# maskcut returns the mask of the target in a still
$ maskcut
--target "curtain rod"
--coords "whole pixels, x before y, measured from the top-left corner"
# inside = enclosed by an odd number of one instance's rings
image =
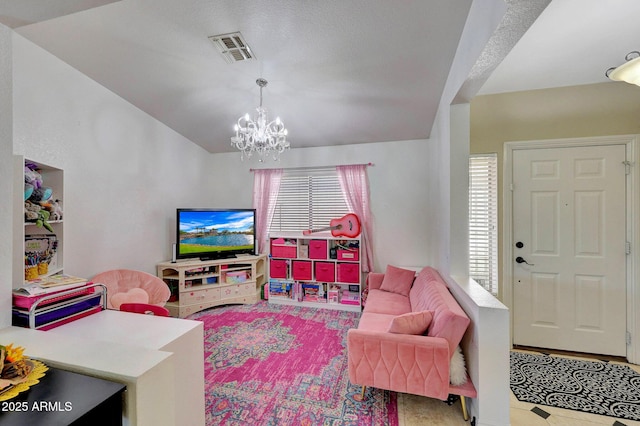
[[[256,170],[269,170],[280,169],[288,171],[311,170],[319,170],[334,169],[339,166],[335,165],[333,166],[318,166],[302,167],[280,168],[264,168],[258,169],[250,168],[248,171],[253,172]],[[369,163],[355,164],[348,164],[344,166],[353,166],[357,165],[368,166],[374,166],[374,163],[370,162]]]

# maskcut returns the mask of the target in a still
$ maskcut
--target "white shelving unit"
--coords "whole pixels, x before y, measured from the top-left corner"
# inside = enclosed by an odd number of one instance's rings
[[[46,273],[39,276],[45,276],[63,272],[64,266],[64,216],[59,220],[47,221],[53,229],[53,233],[41,226],[37,226],[35,222],[26,221],[24,210],[24,192],[25,188],[24,181],[25,175],[24,171],[25,161],[36,164],[42,177],[42,185],[52,190],[51,200],[58,199],[64,201],[64,170],[40,162],[32,161],[21,156],[14,156],[14,204],[19,207],[14,209],[14,253],[13,274],[14,278],[13,287],[18,288],[23,286],[25,278],[25,260],[24,256],[26,248],[25,242],[27,237],[38,236],[47,237],[55,234],[57,241],[57,246],[55,254],[51,259]]]
[[[331,233],[323,232],[304,235],[300,232],[288,232],[269,235],[269,278],[268,291],[270,303],[296,305],[359,312],[361,308],[361,289],[362,277],[360,255],[360,238],[334,237]]]

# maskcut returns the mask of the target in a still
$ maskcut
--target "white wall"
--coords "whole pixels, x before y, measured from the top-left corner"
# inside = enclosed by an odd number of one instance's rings
[[[436,207],[429,193],[429,187],[437,184],[438,179],[429,168],[428,147],[435,142],[428,140],[405,141],[328,147],[293,149],[283,154],[279,162],[267,161],[260,163],[255,159],[240,161],[240,153],[213,154],[210,165],[216,172],[208,186],[214,194],[214,206],[250,207],[252,202],[253,178],[250,168],[276,168],[330,166],[346,164],[374,163],[368,170],[372,214],[374,218],[374,234],[375,271],[384,271],[387,264],[419,266],[432,263],[427,251],[429,237],[427,225],[431,219],[431,213]],[[292,145],[296,146],[293,136]]]
[[[175,240],[175,208],[204,198],[204,204],[208,204],[207,177],[211,172],[206,151],[197,146],[63,62],[19,35],[14,34],[13,54],[14,92],[14,153],[64,170],[65,183],[64,194],[64,264],[66,273],[89,277],[101,271],[114,268],[132,268],[154,273],[156,263],[171,258],[170,242]]]
[[[12,104],[13,100],[12,91],[12,57],[11,30],[0,24],[0,237],[0,276],[0,289],[10,287],[12,282],[12,253],[13,231],[13,205],[11,201],[13,197],[13,164],[12,160],[13,122]],[[11,294],[7,291],[0,291],[0,328],[10,324],[11,306]]]
[[[432,138],[439,141],[430,158],[439,158],[434,166],[443,181],[435,191],[442,208],[438,210],[439,216],[430,229],[431,235],[437,235],[438,239],[432,248],[436,265],[448,280],[450,289],[472,320],[472,324],[465,335],[464,344],[468,370],[478,391],[478,398],[471,401],[468,409],[475,425],[510,425],[509,404],[509,317],[507,308],[472,280],[468,280],[468,159],[470,139],[470,108],[468,104],[451,105],[457,94],[505,12],[507,7],[503,1],[485,1],[475,0],[472,5],[470,12],[442,98]],[[448,275],[455,275],[455,279],[448,279]]]

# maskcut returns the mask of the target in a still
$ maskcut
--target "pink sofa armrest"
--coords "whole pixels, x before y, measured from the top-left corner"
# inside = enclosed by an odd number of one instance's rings
[[[384,278],[384,273],[380,273],[372,272],[368,274],[367,279],[367,284],[369,289],[379,289],[381,286],[382,282]]]
[[[446,400],[448,396],[449,384],[449,367],[450,359],[448,342],[443,338],[350,329],[347,336],[348,352],[348,368],[350,381],[354,384],[431,397]]]

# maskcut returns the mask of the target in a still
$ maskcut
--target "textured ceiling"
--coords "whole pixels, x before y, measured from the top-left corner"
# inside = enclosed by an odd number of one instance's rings
[[[229,140],[235,122],[245,112],[253,112],[259,101],[258,76],[270,81],[264,92],[264,105],[272,116],[280,116],[288,128],[292,147],[299,147],[427,138],[470,7],[472,0],[448,0],[444,8],[440,0],[402,2],[402,7],[389,0],[316,1],[282,0],[263,2],[252,0],[125,0],[17,28],[17,32],[211,152],[231,151]],[[207,37],[240,30],[258,60],[227,64]]]
[[[229,142],[234,122],[246,112],[253,112],[260,98],[255,81],[260,76],[270,81],[264,92],[264,105],[272,116],[281,116],[289,131],[292,147],[303,147],[428,138],[456,50],[471,7],[484,8],[487,4],[480,0],[422,0],[397,2],[390,0],[327,0],[320,2],[293,0],[128,0],[117,1],[81,0],[0,0],[0,22],[53,54],[210,152],[232,151]],[[478,93],[484,94],[606,82],[605,69],[620,64],[628,51],[640,49],[640,28],[635,21],[640,14],[640,0],[506,0],[507,13],[472,69],[455,101],[467,102]],[[258,60],[227,64],[207,37],[241,30]]]
[[[485,48],[471,70],[465,82],[457,95],[455,103],[469,102],[478,92],[496,68],[504,59],[552,0],[506,0],[507,10],[500,24],[486,44]]]

